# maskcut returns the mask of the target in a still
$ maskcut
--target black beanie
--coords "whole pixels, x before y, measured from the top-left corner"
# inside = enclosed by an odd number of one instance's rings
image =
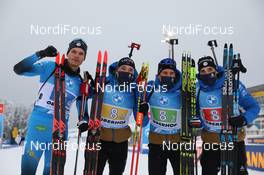
[[[158,75],[165,69],[172,69],[175,73],[176,75],[177,73],[176,64],[175,60],[174,60],[170,58],[166,58],[162,60],[161,60],[158,65]]]
[[[121,58],[118,63],[118,67],[122,66],[123,65],[127,65],[133,67],[135,70],[135,64],[133,60],[128,57],[123,57],[125,58]]]
[[[213,58],[210,56],[205,56],[201,58],[198,60],[198,67],[199,73],[201,69],[205,67],[209,67],[208,66],[212,67],[216,69],[216,65]]]
[[[75,39],[69,43],[69,47],[67,53],[68,54],[72,48],[80,48],[84,51],[85,55],[84,53],[84,58],[85,60],[87,50],[87,46],[85,42],[81,39]]]

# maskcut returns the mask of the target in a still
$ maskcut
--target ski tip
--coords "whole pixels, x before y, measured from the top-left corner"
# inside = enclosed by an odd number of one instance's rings
[[[225,49],[227,49],[227,43],[225,43],[224,46]]]
[[[61,58],[61,64],[64,65],[65,58],[65,54],[63,54]]]
[[[193,59],[191,59],[191,63],[192,67],[195,67],[195,60]]]
[[[240,53],[238,53],[237,56],[238,59],[240,59]]]
[[[108,51],[106,49],[104,52],[104,62],[107,61],[108,57]]]
[[[190,58],[191,58],[191,52],[189,50],[187,53],[187,57]]]
[[[100,49],[98,52],[98,59],[101,63],[101,60],[102,54]]]
[[[150,65],[147,61],[147,66],[149,70]]]
[[[57,65],[59,65],[60,55],[60,53],[58,52],[56,57],[56,61],[55,59]]]
[[[233,44],[231,43],[229,47],[232,48],[233,48]]]

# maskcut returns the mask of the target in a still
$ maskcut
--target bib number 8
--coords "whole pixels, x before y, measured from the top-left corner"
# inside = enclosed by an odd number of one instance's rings
[[[160,118],[162,121],[163,121],[167,119],[167,116],[166,111],[161,111],[159,112]]]
[[[111,111],[110,115],[112,119],[113,118],[117,118],[118,114],[117,115],[118,111],[116,108],[112,108]]]
[[[215,121],[216,121],[220,120],[220,116],[217,110],[213,110],[209,113],[211,113],[211,119]]]

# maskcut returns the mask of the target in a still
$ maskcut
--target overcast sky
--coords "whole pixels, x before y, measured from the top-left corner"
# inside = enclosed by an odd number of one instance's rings
[[[248,70],[247,74],[241,76],[242,81],[248,86],[263,84],[264,66],[263,52],[264,4],[263,0],[249,0],[243,1],[239,0],[227,1],[229,0],[215,1],[210,0],[200,1],[195,0],[191,1],[165,0],[161,1],[145,0],[134,0],[130,1],[122,0],[105,1],[99,0],[68,1],[50,0],[43,1],[29,0],[25,1],[15,0],[1,0],[0,5],[0,53],[1,57],[0,72],[1,70],[0,79],[1,85],[0,98],[27,105],[32,104],[37,94],[38,78],[29,78],[16,75],[13,71],[13,65],[25,57],[51,44],[62,52],[66,52],[69,42],[73,39],[79,37],[83,38],[87,43],[89,47],[86,60],[82,67],[82,70],[89,70],[93,75],[95,70],[95,65],[98,49],[107,49],[109,52],[109,63],[127,55],[129,51],[127,47],[131,41],[140,42],[142,46],[140,51],[134,52],[134,58],[138,70],[143,61],[150,63],[151,74],[150,75],[153,79],[157,69],[157,62],[168,55],[168,46],[160,42],[163,37],[163,26],[172,26],[175,34],[180,27],[197,26],[202,30],[215,27],[222,31],[215,34],[201,31],[197,34],[184,32],[176,35],[179,40],[179,44],[175,49],[176,59],[179,69],[180,67],[181,54],[184,50],[190,51],[196,60],[200,57],[212,53],[206,44],[209,39],[217,39],[219,46],[216,51],[219,62],[222,63],[222,57],[223,45],[226,41],[234,44],[235,52],[240,52],[244,63]],[[75,35],[69,31],[64,34],[48,33],[42,30],[42,34],[36,32],[32,32],[32,26],[36,28],[38,26],[44,28],[50,26],[64,26],[84,26],[90,33]]]

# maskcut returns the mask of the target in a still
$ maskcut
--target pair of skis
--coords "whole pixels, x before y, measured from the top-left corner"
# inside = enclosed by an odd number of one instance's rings
[[[238,139],[237,128],[230,126],[228,121],[231,117],[235,117],[239,115],[239,107],[238,103],[239,99],[238,100],[239,94],[238,95],[239,83],[239,72],[246,73],[246,68],[241,64],[240,54],[234,55],[233,52],[233,46],[231,43],[228,48],[227,42],[224,46],[223,63],[224,73],[225,79],[224,84],[222,90],[222,123],[221,127],[220,138],[221,144],[226,145],[224,150],[221,150],[221,175],[238,175],[237,169],[238,171],[237,164],[238,160],[237,149],[235,148],[231,150],[227,149],[229,144],[233,144],[234,148],[236,146]]]
[[[56,57],[56,63],[54,75],[55,76],[54,99],[54,116],[53,120],[52,143],[52,153],[50,173],[52,175],[64,175],[64,167],[66,159],[66,147],[65,143],[66,139],[66,129],[65,106],[65,73],[63,69],[65,57],[64,53],[61,58],[59,52]],[[83,174],[86,175],[96,175],[97,165],[97,157],[98,151],[93,147],[99,143],[100,133],[100,123],[102,104],[103,100],[104,88],[106,76],[107,62],[108,56],[107,51],[104,52],[104,56],[103,65],[101,71],[102,54],[99,50],[96,70],[95,85],[95,94],[92,103],[92,107],[89,122],[89,129],[86,142],[85,157],[85,166]],[[84,78],[84,82],[81,86],[82,99],[80,113],[80,118],[83,118],[87,101],[88,94],[89,90],[89,85],[86,71]],[[78,146],[76,154],[76,160],[78,157],[79,143],[81,135],[79,131],[77,142]],[[77,159],[76,161],[74,173],[76,174],[77,166]]]
[[[229,118],[234,115],[233,114],[233,98],[234,78],[232,72],[233,49],[233,45],[231,43],[228,50],[228,48],[227,44],[224,45],[223,62],[224,73],[225,79],[224,84],[222,90],[222,123],[221,127],[220,138],[221,144],[225,145],[232,144],[234,145],[234,141],[232,129],[228,122]],[[232,171],[235,170],[234,162],[232,154],[232,150],[224,149],[225,150],[221,150],[221,175],[231,174],[236,173]]]
[[[50,174],[53,175],[63,175],[64,173],[64,167],[66,159],[66,147],[65,143],[66,139],[66,129],[65,108],[65,73],[63,68],[64,64],[65,57],[64,53],[61,58],[59,52],[56,57],[56,62],[54,76],[55,76],[54,93],[54,116],[53,120],[52,141],[52,152],[51,163]]]
[[[97,174],[97,170],[98,152],[100,148],[100,142],[99,144],[100,136],[101,115],[103,100],[105,83],[106,79],[106,73],[107,67],[108,55],[107,51],[104,52],[103,61],[103,66],[102,63],[102,54],[100,50],[98,53],[98,58],[97,62],[95,80],[95,84],[94,91],[95,93],[92,100],[90,115],[89,122],[89,128],[86,140],[85,153],[85,163],[83,173],[85,175],[95,175]]]
[[[132,157],[130,171],[130,175],[133,175],[133,171],[135,175],[139,174],[138,173],[138,165],[140,152],[141,146],[142,127],[142,123],[144,115],[142,112],[137,112],[135,128],[134,132],[133,141]],[[138,96],[138,109],[141,102],[146,102],[146,89],[148,78],[149,69],[149,65],[144,63],[143,63],[142,67],[137,79],[137,84],[139,85],[140,89]],[[136,158],[135,167],[135,172],[134,170],[135,152],[136,152]],[[139,134],[138,131],[138,127],[139,129]],[[136,150],[136,146],[137,146],[137,150]]]
[[[195,63],[194,59],[192,59],[190,54],[183,53],[182,58],[182,93],[181,97],[182,107],[181,122],[182,126],[181,131],[181,143],[183,143],[183,147],[181,147],[180,158],[180,174],[183,175],[191,175],[198,174],[197,165],[197,158],[196,149],[194,151],[192,148],[196,148],[196,137],[193,133],[193,129],[189,126],[190,122],[194,125],[199,125],[200,120],[196,118],[196,76]],[[189,148],[185,149],[185,144],[191,144],[191,148]],[[195,170],[194,172],[194,168],[195,166]]]

